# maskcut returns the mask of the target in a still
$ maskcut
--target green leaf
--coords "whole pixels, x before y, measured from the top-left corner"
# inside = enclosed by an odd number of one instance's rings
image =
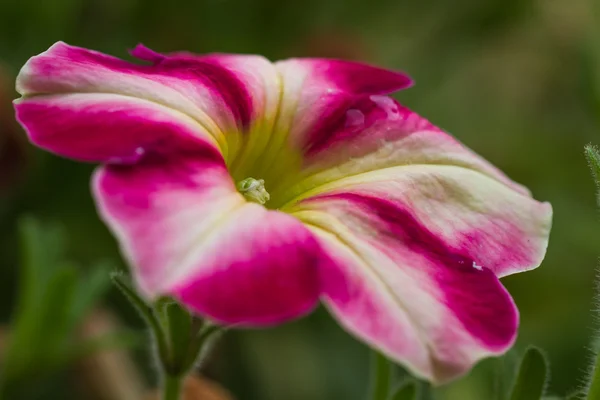
[[[391,365],[387,358],[378,352],[374,350],[373,355],[371,378],[371,400],[387,400],[389,395],[391,378]]]
[[[417,400],[417,384],[413,381],[409,381],[400,386],[395,392],[390,399],[393,400]]]
[[[513,400],[538,400],[542,398],[545,389],[548,369],[545,357],[540,350],[534,347],[530,347],[526,352],[521,363],[518,374],[510,399]]]
[[[597,147],[591,144],[589,144],[584,147],[584,153],[588,162],[594,181],[596,185],[597,193],[597,203],[600,208],[600,153]]]
[[[64,264],[52,277],[46,289],[39,308],[40,328],[39,337],[35,344],[34,350],[38,354],[37,358],[48,366],[54,365],[56,360],[65,350],[64,346],[67,342],[68,336],[71,330],[71,305],[73,301],[76,288],[78,275],[76,267],[69,264]]]
[[[20,249],[21,255],[19,285],[17,292],[16,306],[13,312],[8,350],[4,358],[2,378],[4,382],[9,381],[35,367],[35,360],[39,355],[37,351],[38,345],[45,336],[45,327],[40,323],[44,315],[40,309],[43,303],[42,297],[46,292],[46,287],[58,267],[64,246],[64,233],[58,226],[52,226],[42,227],[37,220],[32,217],[24,217],[19,222]]]
[[[33,217],[24,217],[19,222],[20,246],[21,250],[19,286],[17,293],[16,307],[13,311],[10,335],[5,357],[2,364],[3,370],[0,374],[2,389],[8,390],[12,387],[18,387],[32,378],[45,377],[63,367],[69,362],[68,356],[77,345],[72,340],[74,328],[104,292],[109,282],[107,270],[95,269],[82,278],[77,267],[63,260],[65,239],[63,230],[57,225],[42,225]]]
[[[96,304],[103,295],[107,292],[110,287],[111,283],[110,271],[114,270],[113,264],[106,262],[100,262],[92,266],[87,274],[80,278],[75,297],[77,299],[72,306],[70,323],[73,327],[80,322],[85,316]]]

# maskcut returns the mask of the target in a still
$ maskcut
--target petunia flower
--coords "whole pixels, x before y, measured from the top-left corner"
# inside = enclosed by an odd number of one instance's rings
[[[93,191],[100,214],[118,239],[141,294],[149,300],[170,295],[198,315],[223,324],[247,327],[273,326],[308,314],[321,302],[346,330],[406,367],[415,375],[440,384],[465,373],[482,357],[504,353],[515,341],[519,311],[498,278],[537,267],[544,257],[551,224],[551,205],[535,201],[527,190],[430,122],[385,95],[412,85],[407,75],[358,63],[325,59],[293,59],[272,63],[259,56],[182,53],[160,54],[140,45],[131,54],[147,63],[139,65],[89,50],[59,43],[28,61],[19,74],[16,88],[23,97],[15,101],[17,117],[33,143],[60,156],[101,164],[93,176]]]

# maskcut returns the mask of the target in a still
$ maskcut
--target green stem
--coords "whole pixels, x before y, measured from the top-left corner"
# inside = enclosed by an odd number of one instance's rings
[[[391,376],[391,367],[389,361],[382,355],[374,350],[373,355],[373,370],[371,380],[372,378],[372,393],[371,400],[387,400],[389,395]]]
[[[163,400],[181,400],[183,377],[182,375],[177,376],[171,375],[165,372],[163,378]]]
[[[157,302],[152,306],[148,305],[137,293],[122,274],[113,274],[112,279],[115,284],[138,311],[146,321],[152,332],[156,345],[157,357],[161,367],[162,375],[162,400],[181,400],[183,382],[194,365],[194,363],[216,333],[222,332],[221,328],[215,325],[206,324],[201,320],[192,317],[189,312],[173,301],[166,300]]]

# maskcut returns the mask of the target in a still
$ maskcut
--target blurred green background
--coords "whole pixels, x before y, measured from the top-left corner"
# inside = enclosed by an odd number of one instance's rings
[[[428,2],[392,0],[311,0],[297,1],[253,0],[29,0],[0,0],[0,319],[7,330],[16,296],[19,265],[17,219],[26,213],[64,226],[69,241],[68,256],[85,268],[104,258],[121,264],[116,243],[97,217],[89,191],[89,177],[93,167],[59,159],[30,147],[13,118],[11,102],[15,97],[14,78],[26,60],[59,40],[127,58],[127,49],[141,42],[159,51],[229,52],[258,53],[274,59],[296,56],[323,56],[357,59],[408,72],[416,81],[416,86],[396,97],[452,134],[532,190],[536,198],[553,203],[555,215],[548,256],[540,269],[503,280],[520,308],[522,320],[516,354],[532,343],[545,349],[553,366],[549,393],[566,394],[581,385],[590,360],[589,348],[597,323],[589,311],[599,306],[594,299],[597,260],[600,253],[600,237],[593,185],[581,150],[587,142],[600,142],[600,19],[594,16],[594,0],[464,0]],[[231,390],[238,400],[363,400],[368,382],[368,350],[341,330],[322,309],[310,317],[272,330],[229,332],[208,364],[207,374]],[[494,371],[502,368],[507,359],[482,361],[468,377],[436,390],[438,399],[479,400],[494,399]],[[14,399],[93,399],[92,389],[81,388],[83,365],[74,365],[51,379],[35,381],[42,393]],[[114,289],[102,301],[103,309],[112,311],[123,324],[142,331],[143,323]],[[153,366],[144,348],[132,351],[145,385],[153,386]]]

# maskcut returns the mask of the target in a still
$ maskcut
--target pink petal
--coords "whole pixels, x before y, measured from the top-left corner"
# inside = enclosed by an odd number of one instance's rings
[[[207,159],[179,157],[175,160],[150,159],[132,166],[112,166],[100,168],[94,180],[94,189],[100,213],[118,238],[141,291],[148,298],[170,294],[198,313],[220,322],[250,326],[278,323],[297,317],[311,310],[318,300],[319,291],[317,273],[320,250],[314,238],[302,224],[291,217],[245,201],[237,191],[223,164]]]
[[[134,163],[142,157],[153,155],[171,155],[193,153],[200,157],[208,157],[218,160],[222,157],[215,141],[197,122],[184,114],[148,101],[120,95],[106,94],[70,94],[66,95],[45,95],[22,99],[15,101],[16,116],[27,132],[32,142],[41,147],[60,155],[84,161],[116,163]]]
[[[518,314],[512,300],[491,269],[479,263],[477,249],[472,247],[457,247],[447,242],[439,232],[433,231],[415,216],[414,205],[394,200],[394,195],[383,197],[356,190],[348,193],[334,193],[309,199],[299,205],[293,214],[304,221],[320,238],[335,264],[322,269],[324,300],[333,313],[348,330],[409,368],[414,374],[437,383],[445,382],[466,372],[480,358],[505,352],[514,342],[518,321]],[[395,195],[401,197],[400,190]]]
[[[303,165],[298,175],[273,189],[271,194],[277,201],[277,206],[282,207],[293,204],[297,201],[335,185],[338,180],[353,176],[360,176],[384,169],[411,166],[443,165],[460,167],[476,171],[502,183],[515,191],[528,195],[528,189],[510,179],[498,169],[466,147],[453,137],[409,109],[399,104],[392,98],[381,96],[362,97],[351,104],[340,105],[336,112],[343,117],[330,121],[329,128],[323,131],[319,138],[304,148]]]
[[[223,323],[248,326],[260,326],[278,324],[309,313],[317,304],[320,292],[320,283],[318,279],[318,270],[322,263],[322,251],[313,236],[300,222],[285,214],[274,211],[268,211],[258,205],[250,203],[241,210],[231,215],[209,242],[195,264],[190,266],[185,279],[171,290],[172,295],[197,312]]]
[[[330,130],[333,123],[339,119],[349,105],[364,97],[390,93],[409,87],[412,83],[411,79],[405,74],[355,62],[324,59],[291,59],[278,62],[275,64],[281,78],[282,92],[278,118],[275,127],[276,136],[270,141],[268,149],[268,161],[264,162],[263,174],[273,175],[271,168],[287,164],[289,159],[297,154],[304,156],[309,153],[315,142],[319,142],[321,136]],[[273,176],[274,181],[281,180],[281,174]]]
[[[281,209],[291,213],[298,207],[303,208],[302,200],[329,193],[359,192],[397,201],[409,205],[415,217],[424,223],[427,228],[437,233],[445,241],[454,247],[471,249],[473,259],[494,272],[499,277],[535,268],[540,264],[545,254],[551,225],[552,211],[550,204],[534,201],[526,189],[511,181],[489,164],[444,133],[429,126],[429,128],[418,128],[373,150],[350,141],[347,145],[340,145],[336,151],[327,152],[328,158],[315,159],[314,169],[305,170],[306,177],[287,190],[287,196],[278,193],[274,195],[291,198]],[[347,160],[337,165],[333,160],[346,150]]]
[[[112,93],[148,100],[177,110],[193,118],[225,146],[224,132],[237,131],[251,125],[255,119],[264,117],[270,112],[274,114],[276,107],[268,103],[270,94],[265,93],[271,83],[256,85],[262,76],[269,76],[274,86],[278,85],[274,68],[266,59],[256,56],[238,56],[224,61],[219,56],[203,57],[163,56],[144,48],[138,48],[132,52],[144,59],[153,61],[153,65],[137,65],[97,52],[58,42],[45,52],[30,59],[22,69],[17,80],[17,90],[23,95],[82,93]]]

